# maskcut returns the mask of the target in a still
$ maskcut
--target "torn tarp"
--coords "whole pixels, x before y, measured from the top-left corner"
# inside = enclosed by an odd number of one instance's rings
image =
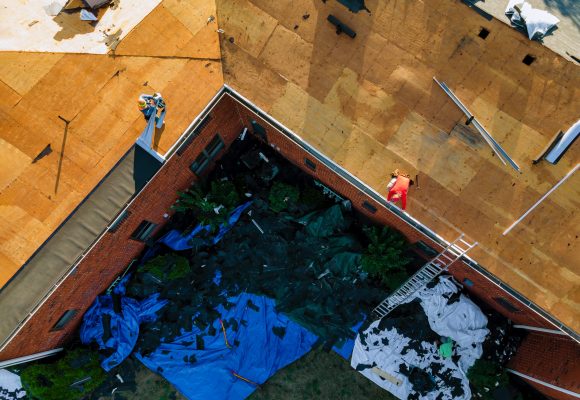
[[[102,361],[101,365],[106,372],[122,362],[125,358],[131,354],[139,335],[139,324],[146,322],[154,322],[157,317],[156,313],[167,304],[167,300],[159,300],[159,294],[154,294],[140,302],[132,298],[124,297],[126,284],[131,275],[127,275],[115,289],[113,295],[103,295],[98,297],[84,316],[80,332],[81,343],[86,344],[96,342],[101,350],[108,349],[113,350],[112,354]],[[116,312],[115,301],[120,302],[120,312]]]
[[[146,356],[136,355],[150,369],[162,375],[190,400],[204,400],[209,399],[232,400],[243,399],[248,396],[277,371],[298,359],[311,350],[318,337],[276,311],[274,300],[261,296],[244,293],[229,299],[231,306],[227,309],[220,305],[217,310],[221,317],[203,331],[195,326],[191,332],[186,332],[176,338],[170,343],[163,343],[153,352]]]
[[[505,13],[514,26],[526,29],[529,39],[531,40],[535,38],[541,39],[543,36],[560,22],[558,18],[546,11],[533,8],[528,2],[521,0],[510,0],[506,9]]]
[[[466,400],[471,398],[469,382],[466,376],[467,369],[482,355],[482,344],[489,332],[486,328],[487,319],[476,305],[461,293],[450,277],[441,276],[436,284],[430,284],[382,319],[374,322],[364,331],[357,336],[351,362],[352,367],[383,388],[402,399],[411,397],[421,400]],[[438,343],[443,337],[450,337],[455,343],[453,350],[455,357],[445,358],[438,353]]]
[[[172,230],[163,236],[159,241],[174,250],[178,251],[190,249],[194,246],[191,244],[192,239],[202,232],[210,232],[212,228],[208,225],[197,225],[192,231],[185,235],[183,235],[179,230]],[[212,240],[212,244],[218,243],[240,218],[242,213],[252,204],[252,200],[235,208],[231,213],[227,222],[221,225],[217,235]]]
[[[11,372],[4,369],[0,369],[0,400],[13,400],[22,399],[26,398],[26,391],[23,389],[21,380],[19,376]]]

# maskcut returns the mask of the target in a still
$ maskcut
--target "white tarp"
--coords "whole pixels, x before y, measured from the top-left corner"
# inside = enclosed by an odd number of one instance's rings
[[[449,301],[451,295],[457,294],[460,290],[453,282],[450,277],[441,276],[438,284],[431,288],[426,287],[417,293],[417,297],[421,300],[421,305],[427,316],[431,329],[441,336],[450,337],[456,343],[455,352],[460,355],[459,366],[465,372],[482,356],[482,344],[489,333],[487,327],[487,318],[475,303],[461,293],[456,301]]]
[[[19,376],[4,369],[0,369],[0,400],[11,400],[22,399],[26,397],[26,392],[22,388],[21,380]]]
[[[80,21],[80,13],[68,14],[60,12],[67,0],[0,0],[0,51],[27,51],[31,52],[80,53],[105,54],[109,52],[108,44],[115,38],[122,39],[162,1],[160,0],[123,0],[114,8],[107,8],[104,14],[93,28],[88,21]]]
[[[530,4],[525,1],[519,0],[510,0],[506,9],[505,13],[514,25],[525,26],[530,40],[534,38],[536,35],[540,38],[544,36],[547,32],[559,22],[559,19],[546,11],[533,8]],[[520,9],[520,13],[513,7],[516,6]]]
[[[429,400],[466,400],[471,398],[468,380],[466,376],[467,369],[482,355],[482,344],[489,331],[485,328],[488,319],[473,302],[459,292],[458,288],[449,277],[440,277],[439,282],[432,288],[424,288],[408,301],[419,299],[431,329],[438,335],[452,338],[455,342],[454,349],[455,358],[444,358],[439,355],[436,343],[432,341],[423,341],[418,344],[413,342],[416,337],[406,337],[399,332],[396,325],[375,321],[363,332],[357,336],[351,361],[351,366],[380,386],[401,399],[406,399],[412,395],[414,399]],[[428,375],[434,386],[428,393],[419,393],[413,389],[413,385],[407,376],[413,368],[421,370]]]

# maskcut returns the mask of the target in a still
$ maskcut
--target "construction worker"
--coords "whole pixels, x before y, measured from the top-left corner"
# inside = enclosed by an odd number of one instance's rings
[[[144,94],[139,95],[138,104],[139,109],[143,114],[147,121],[153,115],[157,115],[158,110],[162,112],[165,108],[165,103],[160,93],[155,93],[153,96]]]
[[[408,174],[400,174],[397,168],[392,174],[392,178],[387,187],[388,195],[387,200],[392,202],[401,201],[401,206],[402,210],[406,210],[406,205],[407,193],[409,186],[413,184],[413,182]]]

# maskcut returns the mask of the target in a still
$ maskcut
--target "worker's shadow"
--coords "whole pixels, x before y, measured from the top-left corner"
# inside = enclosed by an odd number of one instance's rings
[[[153,149],[157,151],[160,139],[165,129],[166,125],[165,123],[164,123],[161,128],[155,128],[152,146]]]

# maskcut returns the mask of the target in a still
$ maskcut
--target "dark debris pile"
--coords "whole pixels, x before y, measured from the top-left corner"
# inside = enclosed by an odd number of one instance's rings
[[[354,336],[351,329],[385,297],[386,291],[377,280],[368,278],[361,268],[361,254],[366,246],[361,224],[351,211],[348,203],[325,197],[311,179],[267,148],[250,142],[239,143],[208,178],[206,182],[227,179],[234,183],[240,197],[253,200],[253,204],[221,242],[214,246],[203,245],[211,241],[199,240],[200,246],[177,254],[188,261],[190,269],[181,275],[169,272],[183,263],[180,258],[165,257],[163,264],[158,261],[153,269],[147,263],[136,270],[128,287],[128,296],[140,299],[157,292],[171,302],[163,310],[157,322],[143,325],[137,348],[143,355],[153,351],[161,341],[169,342],[183,331],[190,331],[193,324],[203,330],[219,317],[215,310],[218,305],[228,306],[227,298],[243,292],[265,295],[276,299],[277,309],[317,335],[329,345]],[[276,181],[299,187],[301,200],[283,205],[284,211],[274,212],[269,204],[270,191]],[[169,225],[171,229],[185,230],[195,224],[195,216],[185,213],[177,216]],[[168,253],[168,248],[157,248],[159,254]]]

